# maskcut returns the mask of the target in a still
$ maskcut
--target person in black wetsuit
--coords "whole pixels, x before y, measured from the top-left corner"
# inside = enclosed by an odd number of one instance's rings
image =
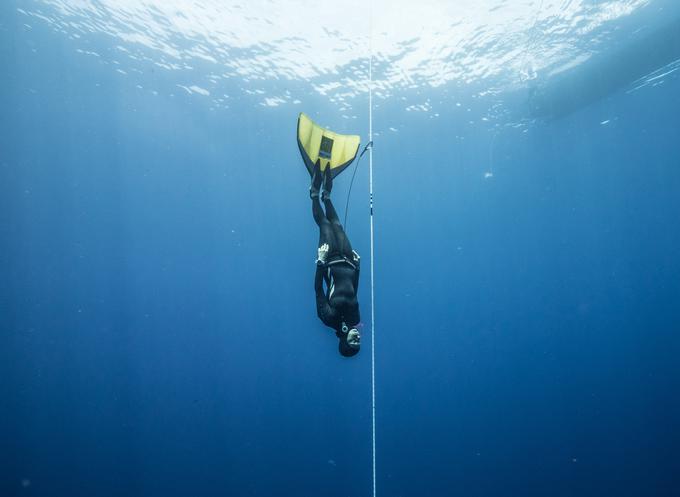
[[[344,231],[330,197],[332,186],[332,177],[328,166],[322,175],[320,168],[320,163],[317,159],[314,169],[310,189],[313,217],[320,231],[317,264],[314,284],[318,316],[325,325],[334,329],[339,340],[339,353],[347,358],[358,353],[360,348],[360,335],[357,328],[360,318],[357,295],[360,267],[360,257],[352,248],[350,242]],[[320,195],[325,207],[325,213],[321,206]],[[327,288],[324,292],[324,282]]]

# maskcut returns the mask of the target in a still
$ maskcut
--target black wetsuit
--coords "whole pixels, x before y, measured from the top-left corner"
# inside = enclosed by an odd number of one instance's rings
[[[312,201],[312,209],[314,218],[320,230],[319,247],[327,243],[329,247],[326,264],[317,266],[315,278],[315,286],[317,313],[323,323],[340,333],[343,321],[350,328],[356,326],[360,320],[357,294],[359,279],[359,259],[353,252],[350,242],[345,233],[330,198],[324,199],[325,215],[317,196]],[[327,290],[322,287],[325,279]]]

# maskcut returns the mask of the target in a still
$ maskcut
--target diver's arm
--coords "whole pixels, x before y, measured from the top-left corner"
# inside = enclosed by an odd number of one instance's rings
[[[323,278],[325,270],[323,266],[317,266],[315,277],[314,288],[315,286],[316,299],[317,315],[326,326],[335,327],[335,313],[333,309],[329,304],[323,288]]]
[[[360,259],[359,254],[353,251],[354,254],[353,261],[355,268],[352,281],[354,287],[355,295],[358,291],[358,289],[360,270]]]
[[[321,296],[325,299],[325,294],[323,288],[323,279],[325,268],[321,265],[317,265],[315,276],[314,286],[317,299]]]

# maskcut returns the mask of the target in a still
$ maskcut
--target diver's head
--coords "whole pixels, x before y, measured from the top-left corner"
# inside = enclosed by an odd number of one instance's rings
[[[360,333],[356,327],[349,327],[344,321],[338,334],[339,340],[339,353],[345,357],[351,357],[357,354],[360,349]]]

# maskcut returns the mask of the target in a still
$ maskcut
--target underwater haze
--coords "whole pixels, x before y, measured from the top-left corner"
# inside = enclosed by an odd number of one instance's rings
[[[362,497],[372,496],[371,315],[375,316],[376,495],[395,497],[447,496],[488,497],[679,496],[680,490],[680,2],[673,0],[434,0],[425,2],[162,0],[3,0],[0,9],[0,496],[56,497],[293,496]],[[363,321],[361,353],[351,358],[339,356],[336,337],[316,316],[313,284],[318,232],[310,211],[309,180],[294,136],[300,111],[334,132],[362,135],[362,150],[369,140],[369,88],[372,92],[375,307],[371,309],[368,153],[358,165],[345,228],[364,262],[358,292]],[[352,170],[337,176],[332,196],[343,218]]]

